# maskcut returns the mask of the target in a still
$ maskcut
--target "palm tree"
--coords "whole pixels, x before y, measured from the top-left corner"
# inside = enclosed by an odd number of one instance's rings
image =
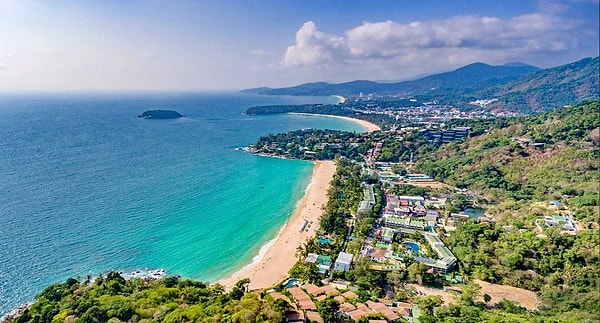
[[[305,243],[303,243],[296,248],[296,256],[298,260],[299,261],[300,261],[307,257],[308,253],[308,245]]]
[[[314,237],[309,240],[308,241],[306,245],[307,251],[307,252],[310,251],[316,253],[320,250],[320,243],[316,237]]]

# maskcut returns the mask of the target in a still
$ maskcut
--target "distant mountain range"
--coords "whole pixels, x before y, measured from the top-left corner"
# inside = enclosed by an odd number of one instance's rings
[[[333,95],[352,96],[372,94],[400,97],[414,97],[422,101],[434,100],[464,108],[471,106],[470,102],[478,100],[495,100],[484,107],[493,110],[505,110],[526,113],[548,110],[561,106],[575,104],[582,101],[597,99],[600,91],[598,83],[599,58],[584,58],[579,61],[561,66],[545,69],[517,62],[496,66],[480,63],[474,63],[452,71],[427,76],[413,80],[393,83],[385,83],[362,80],[336,84],[321,82],[304,84],[292,87],[280,88],[270,88],[264,87],[245,90],[241,92],[271,95]]]
[[[461,88],[474,84],[492,80],[503,83],[531,73],[540,70],[540,68],[524,64],[495,66],[482,63],[473,63],[450,72],[446,72],[427,76],[414,80],[391,83],[385,83],[363,80],[358,80],[344,83],[332,84],[323,82],[309,83],[287,88],[260,88],[244,90],[243,92],[271,95],[341,95],[346,96],[363,94],[397,95],[401,96],[421,94],[435,89],[452,87]]]

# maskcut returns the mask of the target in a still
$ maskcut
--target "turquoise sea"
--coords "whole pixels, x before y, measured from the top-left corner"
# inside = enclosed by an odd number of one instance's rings
[[[333,103],[337,100],[331,97],[277,97],[229,93],[195,94],[139,94],[0,95],[0,315],[34,298],[45,286],[75,276],[95,275],[113,270],[128,272],[144,268],[168,270],[169,274],[207,281],[215,281],[249,263],[263,245],[275,236],[302,196],[309,182],[313,166],[308,162],[255,156],[234,148],[253,143],[260,135],[304,128],[323,128],[362,131],[362,127],[349,121],[325,117],[292,115],[248,116],[241,114],[247,107],[266,104]],[[173,109],[187,116],[176,120],[143,120],[135,117],[148,109]]]

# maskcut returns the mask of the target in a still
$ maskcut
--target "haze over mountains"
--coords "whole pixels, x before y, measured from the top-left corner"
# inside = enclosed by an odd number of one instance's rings
[[[389,96],[402,98],[413,97],[423,101],[435,100],[441,103],[465,108],[471,106],[470,102],[478,100],[492,100],[481,106],[493,110],[506,110],[524,113],[550,110],[561,106],[575,104],[582,101],[597,99],[600,91],[598,83],[599,65],[599,57],[581,59],[566,65],[545,69],[517,62],[496,66],[480,63],[474,63],[452,71],[427,76],[414,80],[391,83],[387,83],[359,80],[336,84],[322,82],[308,83],[292,87],[280,88],[269,88],[265,87],[245,90],[242,92],[270,95],[334,95],[351,96],[366,95]]]

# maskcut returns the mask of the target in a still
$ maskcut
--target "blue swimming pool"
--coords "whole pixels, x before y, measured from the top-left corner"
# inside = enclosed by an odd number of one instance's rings
[[[420,250],[419,245],[417,243],[413,242],[403,242],[403,244],[404,244],[411,248],[414,253],[418,255]]]
[[[285,289],[298,285],[299,282],[300,281],[294,278],[290,278],[284,286]]]
[[[318,241],[322,244],[330,243],[331,241],[332,240],[319,236],[318,239]]]

